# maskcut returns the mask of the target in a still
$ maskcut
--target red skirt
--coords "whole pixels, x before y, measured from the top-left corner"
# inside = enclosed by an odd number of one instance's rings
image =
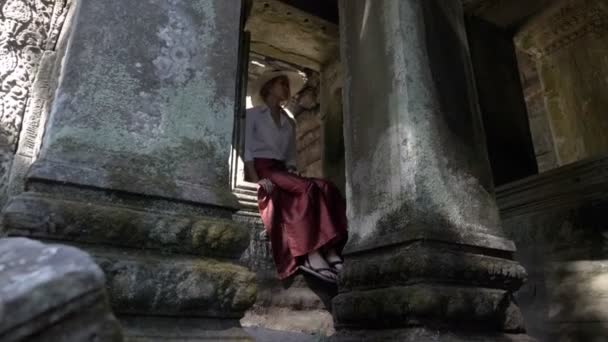
[[[258,205],[263,223],[270,239],[273,257],[280,280],[292,275],[303,261],[303,256],[322,247],[333,247],[341,254],[347,239],[347,226],[345,201],[336,187],[331,183],[322,179],[301,177],[288,172],[283,161],[256,158],[253,163],[260,179],[268,178],[275,186],[271,194],[267,194],[261,186],[258,191]]]

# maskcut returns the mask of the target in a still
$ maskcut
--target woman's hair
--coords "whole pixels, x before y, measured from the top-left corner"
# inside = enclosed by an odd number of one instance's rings
[[[263,100],[266,100],[270,93],[271,89],[275,82],[282,78],[286,78],[286,76],[282,75],[280,75],[268,81],[261,87],[260,91],[260,95]]]

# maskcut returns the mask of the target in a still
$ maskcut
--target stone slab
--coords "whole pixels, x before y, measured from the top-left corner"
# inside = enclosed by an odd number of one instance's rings
[[[77,340],[81,341],[95,338],[99,341],[123,341],[119,325],[110,310],[104,288],[104,275],[100,269],[87,254],[75,248],[57,245],[45,245],[39,242],[22,238],[0,239],[0,340],[7,342],[12,341],[33,340],[60,341]]]

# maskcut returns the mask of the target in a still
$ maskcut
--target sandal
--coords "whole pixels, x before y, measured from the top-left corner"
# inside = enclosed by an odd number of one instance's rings
[[[342,270],[343,268],[344,261],[341,259],[334,261],[327,261],[331,268],[338,272]],[[339,269],[335,266],[337,265],[341,265],[342,267]]]
[[[328,277],[320,272],[327,271],[333,273],[331,274],[335,274],[335,270],[332,268],[314,268],[310,263],[308,257],[305,258],[304,265],[299,265],[299,269],[322,280],[330,283],[335,284],[337,283],[337,279]]]

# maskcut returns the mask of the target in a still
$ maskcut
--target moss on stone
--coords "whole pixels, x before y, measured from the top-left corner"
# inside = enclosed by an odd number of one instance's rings
[[[229,221],[211,220],[199,220],[193,224],[192,231],[192,244],[194,248],[207,249],[212,249],[220,253],[233,254],[234,252],[243,251],[249,243],[249,235],[248,231]]]

